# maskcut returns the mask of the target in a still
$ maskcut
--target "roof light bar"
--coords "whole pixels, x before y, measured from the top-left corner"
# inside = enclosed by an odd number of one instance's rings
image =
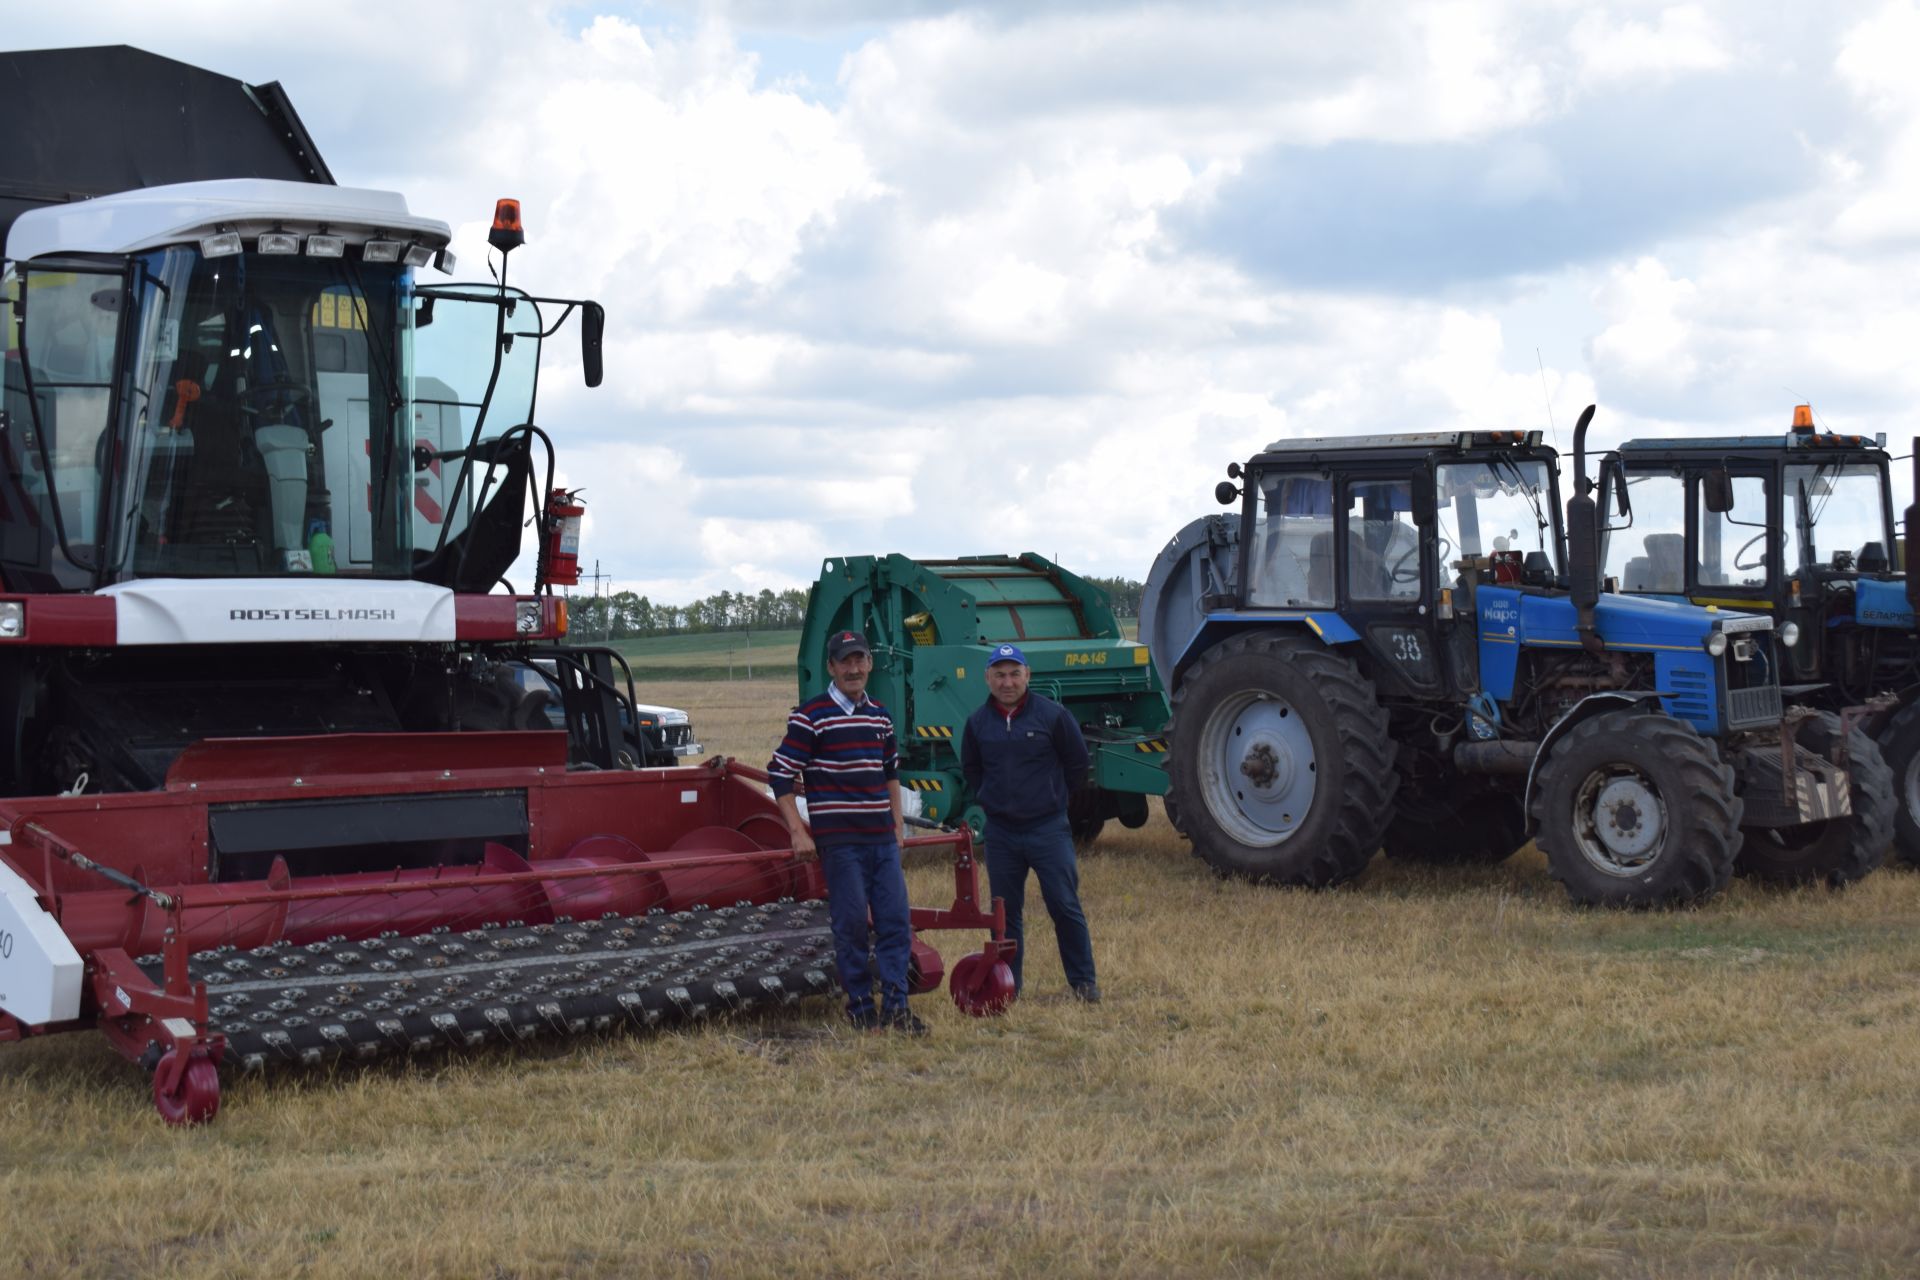
[[[300,250],[300,240],[297,235],[283,232],[270,232],[259,235],[256,246],[258,252],[264,255],[285,255],[298,254]]]
[[[433,256],[433,250],[427,246],[418,244],[411,244],[406,249],[403,256],[403,260],[406,266],[414,268],[424,268],[432,262]]]
[[[235,232],[228,231],[200,238],[199,242],[202,256],[212,258],[236,255],[242,252],[242,244],[240,236]]]
[[[362,247],[362,260],[371,263],[390,263],[399,261],[403,250],[407,247],[405,242],[393,240],[367,240]]]
[[[306,254],[311,257],[328,258],[344,258],[345,239],[338,236],[316,234],[308,236],[306,242]]]

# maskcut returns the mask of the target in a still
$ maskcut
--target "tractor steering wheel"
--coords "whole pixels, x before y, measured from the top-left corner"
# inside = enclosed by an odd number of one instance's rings
[[[1765,568],[1765,550],[1756,562],[1748,563],[1743,560],[1744,554],[1757,543],[1762,542],[1769,534],[1770,530],[1763,530],[1751,538],[1736,551],[1734,557],[1734,568],[1738,570],[1749,570]]]
[[[1420,548],[1417,540],[1414,545],[1401,554],[1393,563],[1389,570],[1390,582],[1397,584],[1417,582],[1420,576],[1420,568],[1417,557]],[[1443,564],[1451,550],[1451,543],[1443,536],[1438,539],[1437,560]]]

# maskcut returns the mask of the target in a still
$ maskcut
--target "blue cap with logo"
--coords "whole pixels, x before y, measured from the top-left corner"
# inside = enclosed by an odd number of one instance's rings
[[[989,666],[1004,662],[1014,662],[1023,665],[1028,665],[1023,653],[1019,648],[1010,643],[1002,643],[992,650],[988,659]]]

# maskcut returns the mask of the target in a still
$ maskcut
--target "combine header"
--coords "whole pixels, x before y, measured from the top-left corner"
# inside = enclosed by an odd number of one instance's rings
[[[12,219],[0,272],[0,725],[0,1043],[91,1026],[152,1072],[156,1107],[176,1124],[212,1117],[222,1071],[652,1024],[824,994],[835,982],[818,866],[796,862],[763,773],[730,762],[641,770],[632,680],[611,651],[564,647],[566,556],[577,552],[579,502],[555,485],[551,444],[533,420],[539,344],[578,310],[587,384],[599,383],[600,309],[590,302],[535,298],[505,286],[507,253],[523,239],[517,206],[503,201],[490,241],[501,254],[499,285],[422,284],[415,271],[451,265],[446,224],[413,215],[399,195],[334,187],[282,94],[125,49],[0,57],[31,106],[0,126],[36,131],[93,117],[57,106],[72,84],[135,83],[154,100],[165,90],[232,138],[240,178],[193,172],[205,149],[116,157],[135,132],[0,149],[5,158],[91,154],[85,183],[0,171],[0,212]],[[974,1014],[1004,1008],[1005,925],[978,897],[971,839],[965,831],[912,841],[954,854],[953,905],[913,911],[914,928],[986,930],[987,946],[955,967],[955,1001]],[[529,591],[506,584],[528,525],[538,538]],[[916,940],[913,990],[939,986],[941,957]],[[555,683],[566,729],[550,728]]]
[[[1092,761],[1088,786],[1073,798],[1069,816],[1078,839],[1091,841],[1110,817],[1137,828],[1148,819],[1146,797],[1167,792],[1162,731],[1170,711],[1147,649],[1126,639],[1101,589],[1037,554],[915,561],[899,555],[829,559],[811,592],[802,634],[798,677],[802,700],[821,692],[829,681],[821,656],[828,636],[845,628],[864,632],[873,648],[872,695],[891,712],[902,750],[902,785],[917,794],[928,819],[962,821],[978,836],[985,820],[965,786],[960,767],[961,732],[968,717],[986,699],[985,660],[995,644],[1018,643],[1032,666],[1032,688],[1064,704],[1080,723]]]

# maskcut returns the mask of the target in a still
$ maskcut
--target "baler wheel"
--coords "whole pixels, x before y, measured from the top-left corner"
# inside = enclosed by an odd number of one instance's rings
[[[217,1067],[204,1051],[197,1049],[185,1055],[178,1047],[168,1051],[156,1066],[153,1085],[155,1106],[161,1116],[171,1126],[188,1126],[208,1122],[216,1115],[219,1105],[220,1085]]]
[[[957,1008],[971,1016],[982,1017],[1002,1014],[1015,1001],[1016,992],[1011,968],[1006,962],[983,952],[969,954],[958,961],[949,980],[950,991]]]

